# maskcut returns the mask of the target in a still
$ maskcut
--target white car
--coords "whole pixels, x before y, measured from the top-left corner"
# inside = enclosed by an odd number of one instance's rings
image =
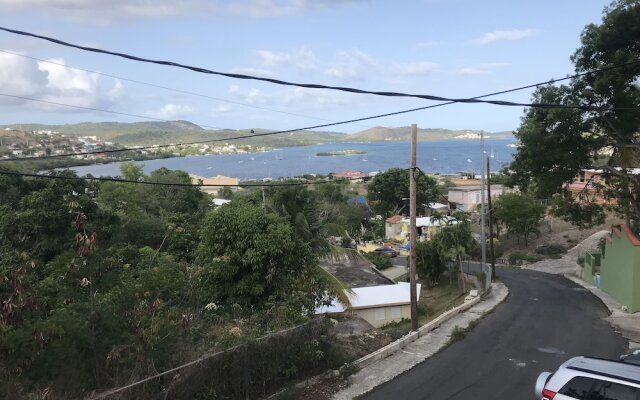
[[[544,372],[539,375],[535,387],[535,400],[567,400],[571,399],[588,400],[640,400],[640,365],[624,362],[585,357],[575,357],[562,364],[555,373]]]

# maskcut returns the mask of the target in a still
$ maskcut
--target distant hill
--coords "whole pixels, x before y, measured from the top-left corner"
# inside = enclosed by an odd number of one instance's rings
[[[175,121],[154,121],[127,123],[115,122],[88,122],[75,124],[55,125],[35,124],[3,125],[0,129],[11,128],[17,128],[24,131],[41,130],[49,130],[56,131],[69,136],[95,136],[100,140],[113,142],[127,146],[148,146],[156,144],[164,144],[205,141],[214,139],[221,140],[242,136],[250,135],[251,129],[237,130],[228,129],[220,130],[213,130],[205,129],[188,121],[179,120]],[[353,134],[335,132],[301,131],[283,134],[268,135],[250,139],[242,139],[234,141],[234,143],[258,146],[279,147],[302,146],[320,143],[347,141],[410,141],[410,127],[375,127]],[[479,138],[480,131],[474,130],[418,129],[418,141],[439,140],[461,138]],[[486,132],[484,136],[490,139],[496,139],[513,137],[511,132]],[[268,133],[273,131],[257,128],[253,128],[255,134]]]
[[[404,127],[375,127],[350,135],[348,140],[359,141],[406,141],[410,140],[410,126]],[[480,135],[480,130],[459,130],[437,129],[418,129],[418,141],[448,140],[449,139],[479,139]],[[486,139],[503,139],[513,137],[512,131],[503,131],[501,132],[485,132],[484,134]]]

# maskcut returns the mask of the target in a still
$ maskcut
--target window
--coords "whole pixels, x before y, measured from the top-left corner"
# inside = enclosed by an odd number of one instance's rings
[[[591,378],[578,376],[573,378],[568,382],[562,388],[558,393],[569,397],[574,399],[585,400],[587,399],[587,396],[596,382],[596,380]]]
[[[569,397],[573,399],[586,400],[638,400],[638,389],[634,387],[613,382],[585,377],[575,377],[568,382],[558,393]]]
[[[376,321],[382,321],[386,319],[385,314],[385,309],[383,308],[376,308],[375,311],[375,317],[374,317]]]
[[[599,380],[596,384],[589,396],[587,400],[637,400],[638,392],[637,388],[618,383]]]
[[[401,318],[401,307],[392,307],[391,310],[391,318],[395,319],[397,318]]]

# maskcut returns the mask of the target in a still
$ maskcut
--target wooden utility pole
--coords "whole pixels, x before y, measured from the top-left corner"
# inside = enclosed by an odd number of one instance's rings
[[[488,214],[489,234],[490,248],[491,270],[491,280],[495,280],[497,277],[495,267],[494,241],[493,234],[493,226],[492,222],[493,214],[492,208],[491,189],[490,164],[490,159],[491,158],[487,157],[487,165],[486,169],[487,173],[487,181],[488,203]]]
[[[416,217],[417,196],[416,171],[416,157],[417,135],[417,125],[412,123],[411,127],[410,166],[410,228],[410,258],[409,262],[410,276],[410,290],[411,312],[411,327],[412,331],[417,331],[418,327],[417,302],[416,271],[416,246],[417,240]]]

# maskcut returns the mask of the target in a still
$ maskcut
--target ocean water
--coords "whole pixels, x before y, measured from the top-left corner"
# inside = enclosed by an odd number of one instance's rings
[[[239,178],[243,180],[287,177],[308,174],[325,174],[353,169],[365,172],[381,171],[394,167],[405,168],[409,166],[410,142],[361,142],[355,143],[341,142],[300,147],[289,147],[261,153],[191,156],[142,161],[146,173],[162,167],[185,171],[191,174],[207,177],[222,175]],[[444,140],[429,142],[419,142],[417,148],[417,166],[426,172],[437,173],[479,172],[481,155],[479,140]],[[512,162],[515,139],[485,140],[485,156],[491,156],[491,171],[498,171],[502,166]],[[90,174],[94,176],[119,176],[120,163],[87,165],[73,168],[80,175]],[[317,152],[329,152],[339,150],[363,150],[366,154],[342,156],[317,156]]]

